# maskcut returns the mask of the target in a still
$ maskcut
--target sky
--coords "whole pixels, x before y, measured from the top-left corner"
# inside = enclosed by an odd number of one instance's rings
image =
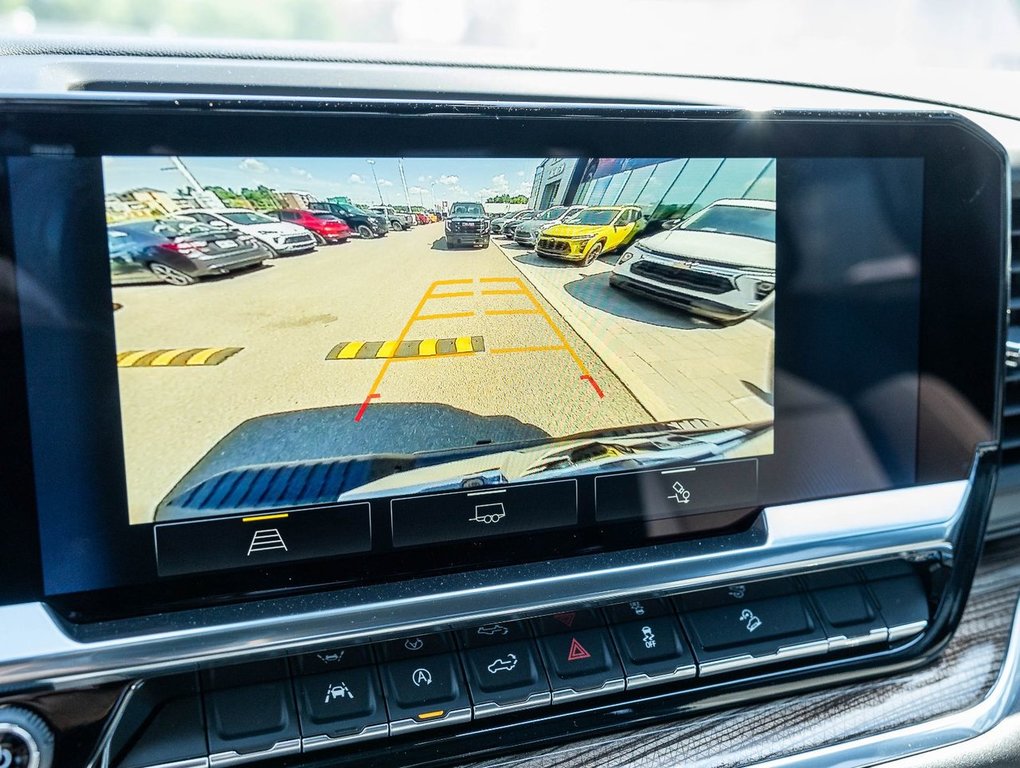
[[[262,184],[282,192],[305,192],[317,197],[344,196],[365,204],[379,204],[379,196],[373,176],[373,167],[366,158],[184,157],[183,162],[202,185],[228,187],[238,191],[243,187],[255,187]],[[479,201],[504,193],[529,195],[539,159],[505,158],[404,158],[403,163],[411,205],[431,205],[433,191],[435,202],[464,200]],[[172,193],[189,185],[186,179],[165,157],[108,157],[103,160],[106,193],[121,193],[133,188],[148,187]],[[396,159],[379,157],[374,167],[385,204],[406,204]]]

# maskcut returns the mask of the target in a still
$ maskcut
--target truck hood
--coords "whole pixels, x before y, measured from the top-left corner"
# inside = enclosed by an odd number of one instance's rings
[[[770,270],[775,270],[775,246],[773,242],[750,237],[713,232],[676,229],[651,236],[640,241],[639,248],[667,257]]]

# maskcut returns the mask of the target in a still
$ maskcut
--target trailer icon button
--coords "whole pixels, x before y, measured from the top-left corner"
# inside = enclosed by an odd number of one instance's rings
[[[502,502],[475,505],[474,517],[469,518],[469,521],[482,523],[488,525],[498,523],[508,515]]]

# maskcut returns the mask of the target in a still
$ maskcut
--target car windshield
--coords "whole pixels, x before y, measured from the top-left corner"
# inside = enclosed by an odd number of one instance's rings
[[[272,219],[264,215],[252,212],[231,212],[218,214],[232,223],[239,225],[249,225],[272,224],[277,223]]]
[[[342,209],[348,213],[359,216],[369,216],[370,214],[366,211],[355,206],[351,205],[342,205]]]
[[[312,212],[312,216],[317,219],[324,221],[333,222],[342,221],[335,215],[330,213],[316,212]]]
[[[485,215],[483,205],[476,203],[459,203],[452,206],[450,215],[455,216],[478,216],[480,217]]]
[[[569,224],[596,226],[604,226],[613,222],[615,218],[619,215],[619,211],[608,209],[587,209],[580,212],[575,216],[569,220]]]
[[[715,205],[706,209],[683,226],[683,230],[711,232],[755,238],[775,242],[775,210],[732,205]]]
[[[552,208],[544,212],[536,217],[537,219],[546,221],[558,219],[567,209],[564,205],[558,207]]]

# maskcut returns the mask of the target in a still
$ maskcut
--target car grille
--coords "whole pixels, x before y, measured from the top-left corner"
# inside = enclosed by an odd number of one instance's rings
[[[721,294],[734,290],[735,286],[729,278],[707,273],[681,268],[677,268],[646,261],[638,261],[630,270],[635,274],[641,276],[655,279],[667,284],[704,293],[715,294]]]
[[[555,253],[569,253],[570,249],[569,243],[565,241],[556,240],[549,238],[541,238],[538,243],[538,248],[545,251]]]
[[[289,236],[284,239],[284,244],[293,244],[307,242],[310,238],[305,235],[292,235],[294,236]]]

